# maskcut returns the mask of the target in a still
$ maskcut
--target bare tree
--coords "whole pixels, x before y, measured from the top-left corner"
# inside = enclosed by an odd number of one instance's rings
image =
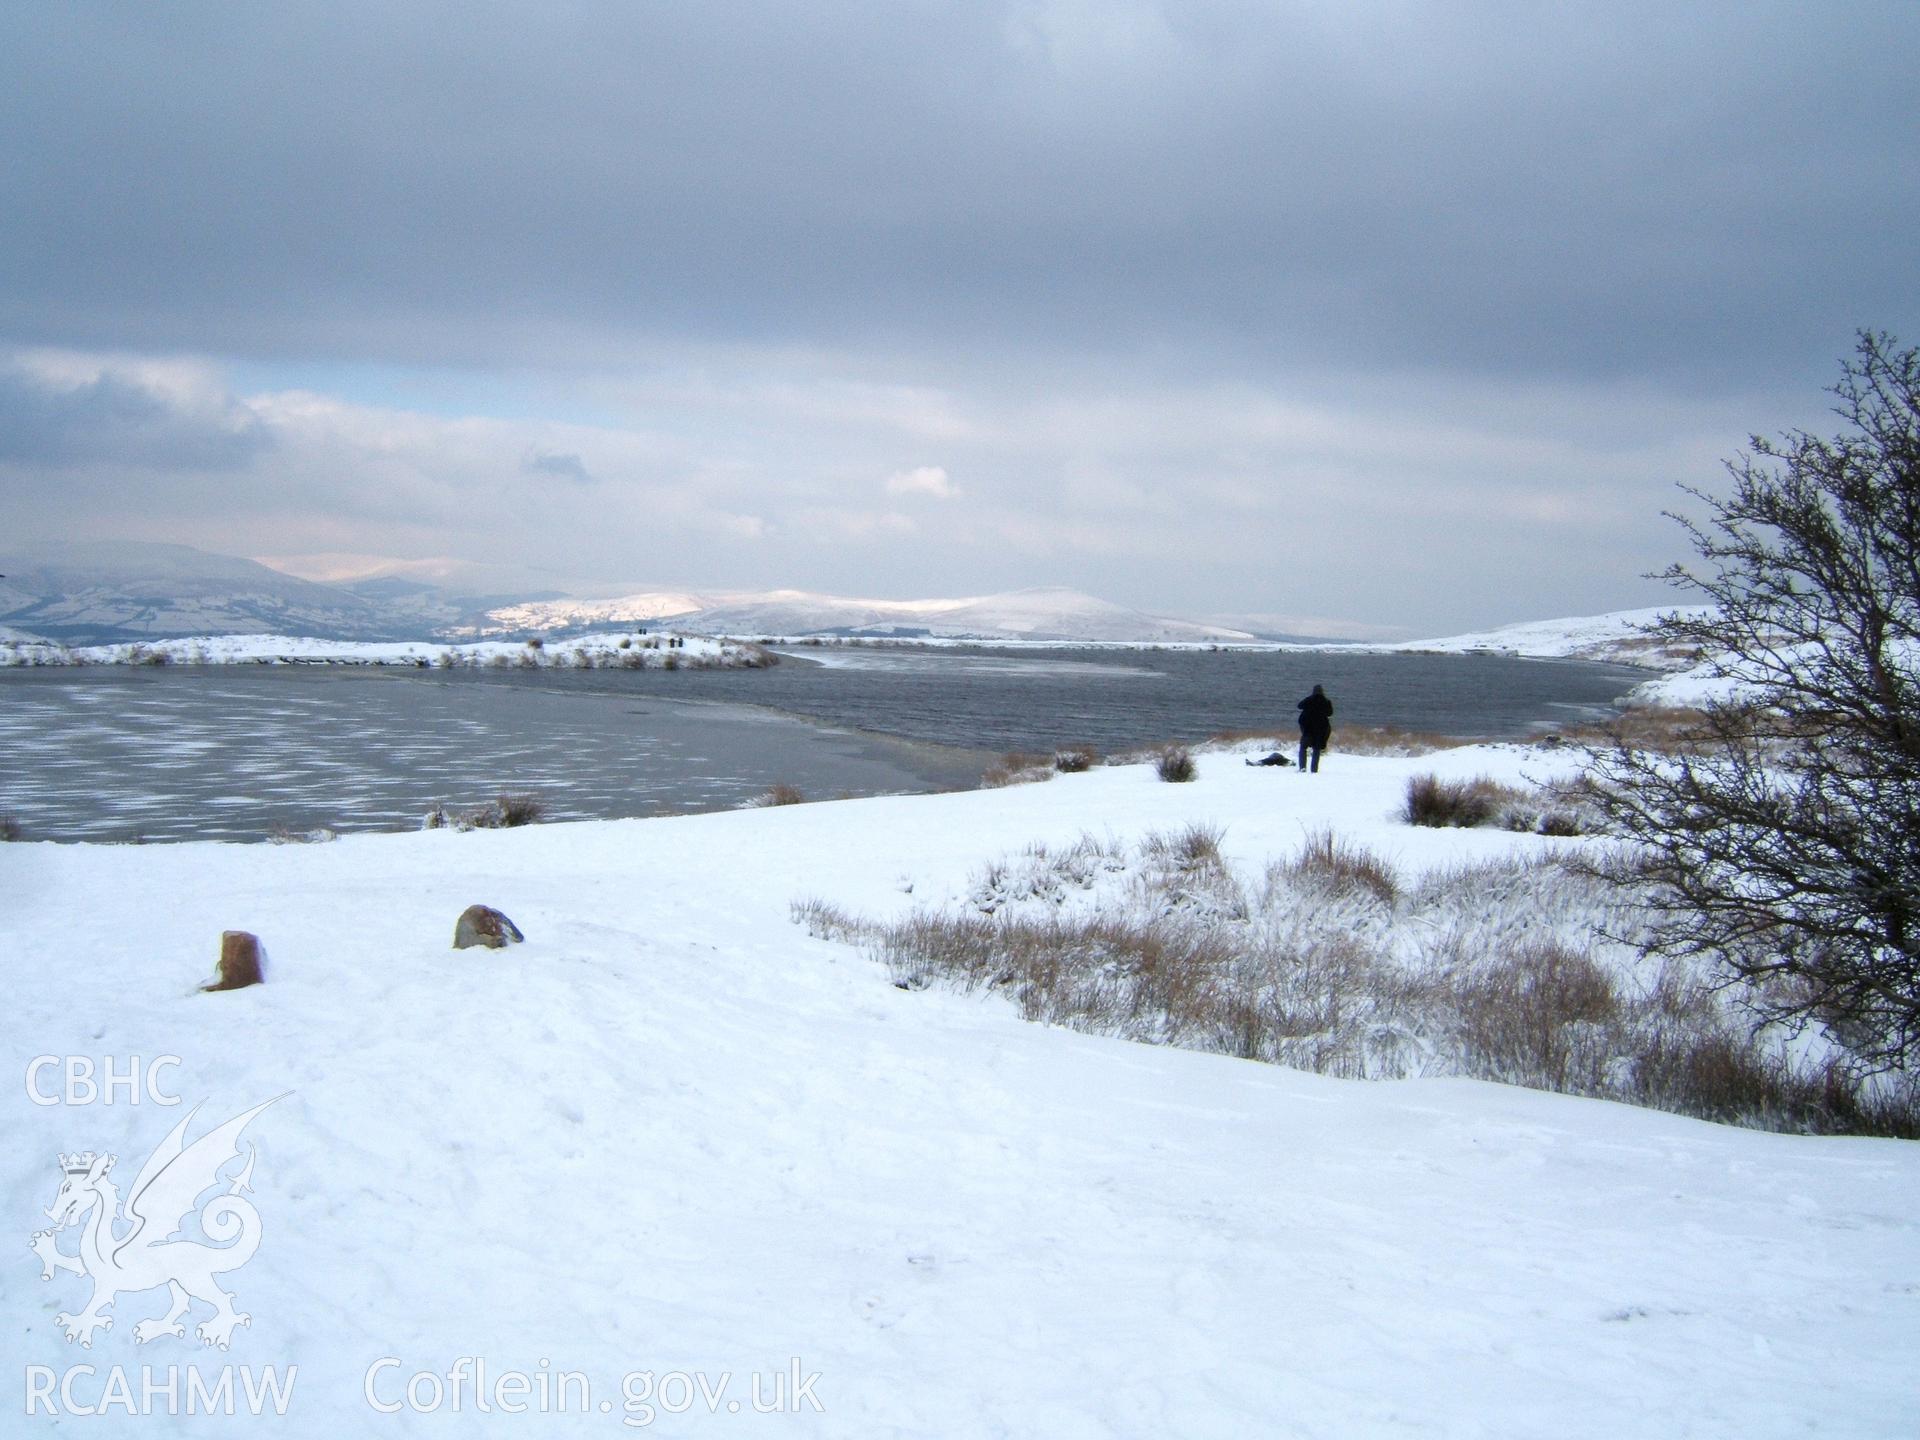
[[[1729,464],[1730,494],[1686,491],[1708,509],[1704,524],[1676,515],[1702,564],[1673,566],[1663,577],[1712,603],[1703,613],[1665,618],[1656,631],[1669,644],[1697,647],[1719,674],[1739,682],[1739,697],[1711,705],[1674,751],[1654,754],[1618,742],[1593,757],[1594,793],[1616,827],[1635,841],[1633,871],[1651,898],[1650,950],[1711,958],[1755,984],[1747,991],[1768,1018],[1823,1022],[1858,1056],[1879,1067],[1911,1069],[1920,1058],[1920,560],[1920,356],[1883,334],[1863,333],[1832,394],[1845,429],[1831,440],[1793,431],[1772,442],[1755,436],[1747,452]]]

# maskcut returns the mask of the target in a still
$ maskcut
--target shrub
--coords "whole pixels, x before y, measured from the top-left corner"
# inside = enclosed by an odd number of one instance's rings
[[[939,985],[1004,992],[1028,1019],[1360,1078],[1456,1074],[1625,1101],[1738,1124],[1805,1131],[1920,1136],[1920,1090],[1863,1074],[1839,1045],[1788,1045],[1778,1031],[1753,1029],[1711,977],[1676,961],[1649,975],[1631,945],[1603,937],[1635,909],[1598,878],[1555,861],[1498,862],[1455,868],[1401,888],[1381,860],[1328,834],[1314,837],[1299,857],[1270,868],[1264,889],[1250,893],[1219,855],[1219,831],[1201,826],[1149,838],[1131,851],[1086,837],[1065,851],[1036,846],[978,876],[965,907],[920,909],[892,922],[865,921],[817,900],[792,909],[813,936],[863,946],[902,990]]]
[[[1196,767],[1190,750],[1180,745],[1169,745],[1160,750],[1155,762],[1155,772],[1162,781],[1173,783],[1192,782],[1196,777]]]
[[[1610,975],[1594,959],[1555,940],[1528,941],[1457,977],[1452,998],[1459,1017],[1458,1037],[1473,1074],[1577,1094],[1603,1092],[1613,1051],[1605,1027],[1620,1015],[1621,1003]]]
[[[1833,393],[1844,430],[1830,439],[1795,430],[1776,442],[1755,437],[1747,453],[1727,465],[1731,488],[1723,497],[1687,490],[1708,512],[1701,524],[1679,517],[1703,569],[1672,566],[1663,577],[1712,603],[1690,614],[1665,616],[1652,633],[1662,644],[1703,650],[1711,672],[1736,688],[1725,702],[1710,705],[1675,754],[1649,754],[1622,738],[1592,756],[1596,799],[1614,829],[1636,842],[1635,861],[1619,873],[1651,906],[1648,953],[1702,957],[1742,980],[1795,982],[1754,987],[1765,1015],[1845,1029],[1858,1052],[1887,1067],[1920,1073],[1920,716],[1920,349],[1898,349],[1890,336],[1864,332]]]
[[[527,649],[537,651],[544,649],[545,641],[543,637],[531,637],[524,642]]]
[[[1550,810],[1541,816],[1536,827],[1537,833],[1545,836],[1564,837],[1574,837],[1584,833],[1585,828],[1579,815],[1571,810]]]
[[[1055,770],[1061,773],[1084,773],[1099,763],[1099,752],[1090,745],[1079,745],[1056,752],[1053,763]]]
[[[807,801],[804,794],[797,786],[783,782],[775,784],[753,802],[756,807],[777,807],[803,804]]]
[[[20,841],[23,837],[23,828],[15,817],[10,814],[0,814],[0,843]]]

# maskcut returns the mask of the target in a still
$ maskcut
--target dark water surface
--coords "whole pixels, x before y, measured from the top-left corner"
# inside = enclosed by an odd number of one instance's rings
[[[504,789],[539,793],[552,820],[670,813],[737,806],[783,782],[814,798],[949,788],[974,782],[989,756],[1086,742],[1104,751],[1237,729],[1293,729],[1294,701],[1322,682],[1337,703],[1335,749],[1341,724],[1391,724],[1458,735],[1518,736],[1612,713],[1612,701],[1646,676],[1625,667],[1493,657],[1244,652],[863,648],[796,649],[775,669],[746,671],[447,671],[236,666],[0,671],[0,813],[15,816],[29,839],[259,839],[280,831],[412,829],[433,804],[475,805]]]

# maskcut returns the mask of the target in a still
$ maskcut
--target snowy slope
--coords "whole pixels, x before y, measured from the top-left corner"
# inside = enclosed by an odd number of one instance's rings
[[[696,614],[714,602],[687,592],[643,592],[611,599],[589,600],[564,599],[527,602],[493,608],[485,614],[483,627],[507,633],[525,633],[577,627],[582,625],[639,624]]]
[[[1044,587],[982,597],[916,600],[859,599],[794,590],[763,592],[644,592],[612,600],[539,602],[495,609],[487,617],[501,632],[553,631],[587,624],[634,623],[671,619],[676,627],[702,633],[743,636],[908,635],[951,639],[1125,642],[1247,642],[1254,638],[1245,631],[1142,613],[1065,588]]]
[[[1699,658],[1695,654],[1673,654],[1650,639],[1644,632],[1662,615],[1703,613],[1705,607],[1671,606],[1622,611],[1600,615],[1519,623],[1491,630],[1435,639],[1407,641],[1388,647],[1397,650],[1448,653],[1491,651],[1543,658],[1574,658],[1644,666],[1667,670],[1685,668]]]
[[[299,579],[247,560],[207,553],[186,546],[121,542],[94,542],[39,547],[30,553],[0,554],[0,621],[49,638],[77,644],[210,633],[297,633],[345,638],[387,638],[397,633],[389,617],[367,600],[342,589]]]
[[[165,1296],[129,1296],[91,1352],[65,1345],[54,1320],[86,1295],[73,1275],[44,1282],[23,1244],[58,1185],[57,1153],[111,1149],[130,1172],[181,1112],[149,1105],[35,1105],[13,1091],[5,1198],[23,1246],[0,1276],[13,1367],[299,1365],[286,1436],[619,1434],[627,1372],[732,1374],[716,1417],[692,1389],[651,1392],[694,1409],[652,1415],[662,1433],[884,1436],[1545,1436],[1911,1436],[1917,1415],[1911,1363],[1920,1335],[1920,1145],[1771,1135],[1469,1081],[1350,1082],[1023,1025],[1001,1001],[893,989],[876,966],[791,924],[789,902],[812,896],[878,914],[957,892],[972,869],[1029,842],[1222,824],[1232,861],[1253,867],[1330,823],[1411,871],[1552,840],[1494,832],[1414,832],[1389,818],[1409,773],[1537,769],[1540,752],[1487,748],[1405,760],[1336,756],[1316,779],[1204,755],[1197,784],[1161,785],[1146,767],[1111,768],[1015,789],[485,833],[363,836],[311,847],[0,845],[9,987],[4,1064],[18,1077],[34,1055],[181,1057],[164,1081],[213,1124],[287,1091],[250,1129],[264,1240],[230,1284],[253,1319],[224,1355],[166,1337],[136,1347],[127,1331]],[[611,1413],[549,1415],[371,1413],[367,1375],[381,1404],[398,1404],[413,1371],[445,1373],[471,1355],[498,1372],[584,1371]],[[194,994],[227,927],[255,929],[269,947],[270,983],[234,994]],[[508,953],[449,950],[453,916],[475,900],[500,905],[529,936]],[[825,1413],[752,1415],[747,1384],[796,1364]],[[111,1433],[251,1436],[260,1424],[245,1417],[107,1422]]]

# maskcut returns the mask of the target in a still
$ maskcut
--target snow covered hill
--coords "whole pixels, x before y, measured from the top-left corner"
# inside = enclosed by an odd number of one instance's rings
[[[70,645],[210,634],[292,634],[353,639],[399,638],[393,619],[368,600],[337,587],[302,580],[248,560],[211,554],[185,546],[111,542],[36,547],[31,553],[0,554],[0,623]]]
[[[982,597],[896,601],[851,598],[793,590],[765,592],[646,592],[604,601],[553,601],[504,607],[490,611],[487,621],[501,633],[552,631],[582,626],[671,620],[679,628],[701,633],[749,637],[795,637],[821,635],[916,637],[949,639],[1167,643],[1249,642],[1255,637],[1245,631],[1142,613],[1065,588],[1044,587]]]
[[[333,640],[392,641],[465,640],[574,634],[613,626],[640,627],[671,621],[677,630],[738,637],[834,635],[1125,643],[1233,643],[1255,638],[1243,630],[1139,612],[1064,588],[1039,588],[983,597],[922,600],[857,599],[798,591],[643,592],[612,599],[530,598],[519,602],[485,597],[410,574],[384,574],[340,584],[306,581],[254,562],[183,547],[120,541],[49,547],[0,557],[0,626],[71,645],[97,645],[214,635],[287,635]]]
[[[179,546],[100,541],[0,556],[0,643],[14,643],[10,630],[71,645],[97,645],[216,635],[272,635],[367,641],[477,640],[572,635],[615,627],[671,625],[678,631],[748,639],[821,636],[1112,644],[1282,644],[1449,652],[1485,651],[1617,661],[1675,670],[1695,658],[1665,654],[1637,631],[1658,609],[1519,624],[1473,634],[1410,642],[1299,642],[1221,622],[1196,621],[1139,611],[1063,587],[1039,587],[975,597],[895,600],[858,598],[797,590],[735,591],[649,590],[603,600],[541,596],[512,602],[474,588],[505,584],[510,571],[491,576],[478,567],[417,566],[337,585],[306,581],[257,563]]]
[[[1565,1440],[1911,1436],[1920,1323],[1920,1145],[1747,1132],[1637,1109],[1461,1080],[1347,1081],[1024,1024],[1001,999],[894,988],[880,967],[791,923],[790,904],[814,897],[880,916],[961,892],[977,867],[1028,844],[1221,826],[1228,861],[1253,875],[1327,826],[1388,856],[1404,875],[1559,841],[1498,831],[1414,831],[1389,815],[1415,769],[1517,776],[1545,752],[1486,748],[1404,760],[1338,756],[1314,779],[1204,754],[1195,784],[1166,785],[1138,765],[1011,789],[496,832],[371,835],[320,845],[0,846],[8,980],[5,1065],[55,1104],[11,1090],[4,1198],[18,1237],[0,1292],[36,1433],[123,1384],[298,1367],[280,1435],[601,1435],[647,1421],[666,1434],[880,1437],[1547,1436]],[[58,1317],[85,1305],[87,1284],[63,1269],[45,1281],[26,1245],[66,1177],[56,1157],[112,1152],[123,1197],[145,1158],[194,1103],[193,1136],[278,1095],[247,1131],[260,1249],[223,1280],[250,1319],[223,1353],[189,1338],[211,1311],[196,1302],[183,1335],[135,1343],[134,1324],[166,1310],[166,1291],[124,1295],[88,1351],[66,1343]],[[196,994],[228,928],[264,938],[269,983],[229,994]],[[475,901],[500,906],[528,936],[506,952],[451,951],[453,918]],[[128,1073],[133,1057],[181,1107],[62,1091],[66,1074]],[[262,1430],[249,1415],[108,1419],[111,1433],[247,1436]],[[562,1414],[479,1413],[473,1384],[525,1376],[508,1404],[568,1401]]]
[[[1496,652],[1543,658],[1575,658],[1669,670],[1683,669],[1697,662],[1698,654],[1673,652],[1645,634],[1646,629],[1663,614],[1702,614],[1707,606],[1667,606],[1612,612],[1603,615],[1518,623],[1491,630],[1441,638],[1400,642],[1388,649],[1442,653]]]

